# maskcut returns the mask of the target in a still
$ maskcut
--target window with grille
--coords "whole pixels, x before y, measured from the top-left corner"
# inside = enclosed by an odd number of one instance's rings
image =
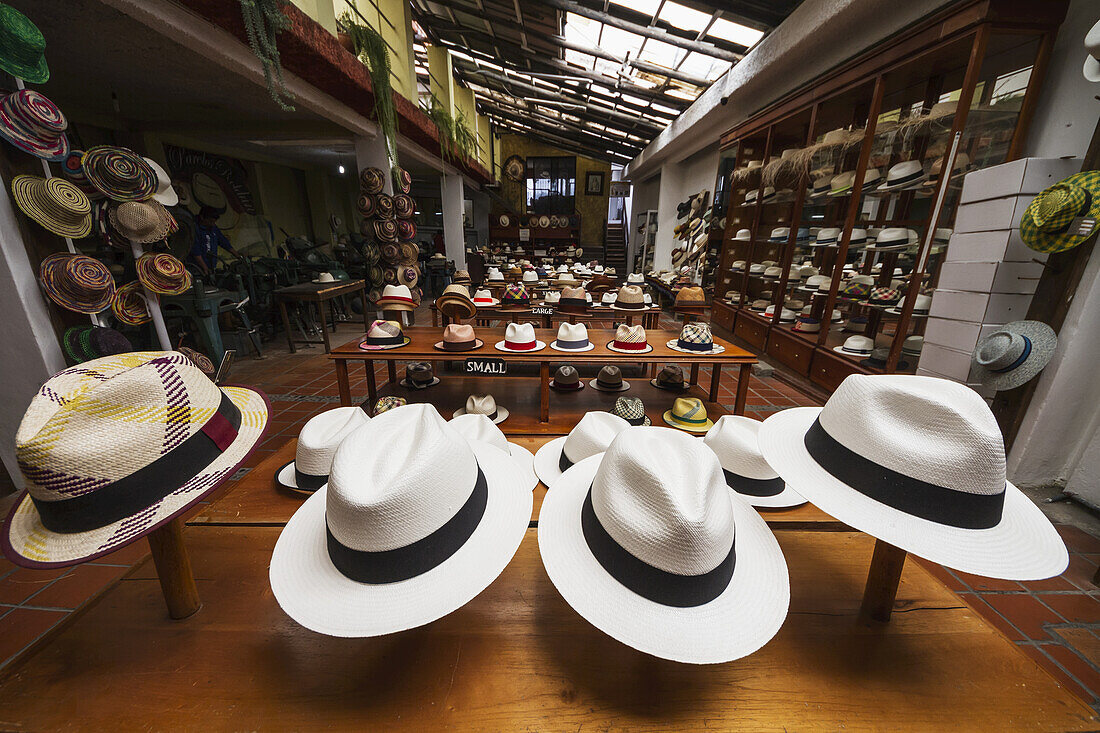
[[[529,213],[541,215],[572,215],[575,211],[576,157],[530,157],[526,159],[526,180],[527,208]]]

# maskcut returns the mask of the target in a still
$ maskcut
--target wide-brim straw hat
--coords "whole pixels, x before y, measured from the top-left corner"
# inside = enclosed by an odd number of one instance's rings
[[[545,443],[535,454],[535,470],[539,478],[547,487],[551,487],[570,467],[588,458],[603,454],[617,435],[631,426],[625,419],[608,411],[591,411],[584,414],[568,435],[559,437]],[[570,454],[566,453],[567,443],[570,450]]]
[[[143,253],[136,262],[135,267],[138,278],[142,285],[151,292],[161,295],[180,295],[188,291],[192,284],[192,276],[181,261],[173,255],[165,253]]]
[[[76,239],[85,237],[92,232],[91,203],[85,194],[73,184],[61,178],[53,177],[48,179],[27,175],[16,175],[12,181],[12,193],[17,206],[29,217],[49,231],[60,236]]]
[[[216,386],[183,353],[170,352],[131,352],[90,361],[52,376],[33,399],[17,435],[17,453],[22,453],[20,465],[35,477],[27,483],[88,505],[113,482],[125,481],[142,471],[155,473],[142,487],[145,492],[157,488],[148,501],[138,502],[122,516],[87,529],[82,528],[92,515],[81,513],[67,518],[81,527],[72,532],[47,529],[35,501],[26,492],[16,501],[2,534],[3,554],[21,566],[38,568],[67,566],[104,556],[146,535],[189,510],[228,480],[252,453],[266,431],[269,412],[267,398],[257,390],[236,386]],[[147,468],[162,460],[172,462],[174,449],[186,445],[194,435],[211,446],[190,456],[189,467]],[[54,424],[49,450],[44,452],[38,438]],[[207,424],[221,416],[217,426],[208,433],[196,429],[196,422]],[[73,497],[80,487],[96,488]]]
[[[157,190],[153,195],[152,199],[163,206],[170,207],[175,206],[179,204],[179,198],[178,193],[172,185],[171,178],[167,171],[155,161],[147,157],[143,157],[144,161],[150,166],[157,178]]]
[[[71,148],[65,132],[68,126],[67,120],[55,104],[39,91],[23,89],[0,98],[0,136],[9,143],[34,156],[49,161],[62,161],[68,154]]]
[[[144,288],[140,281],[136,280],[118,287],[111,305],[112,313],[123,324],[133,326],[141,325],[151,320],[151,313],[144,292]]]
[[[363,192],[368,194],[375,195],[383,191],[385,183],[385,174],[381,169],[374,167],[363,168],[360,174],[360,185]]]
[[[84,174],[90,184],[106,197],[118,201],[143,201],[153,196],[157,190],[157,175],[142,157],[130,149],[113,146],[97,146],[87,150],[81,160]]]
[[[109,214],[111,224],[118,233],[132,241],[142,243],[151,243],[163,240],[171,233],[171,219],[163,205],[154,199],[146,201],[128,201],[111,208]]]
[[[448,293],[444,292],[436,301],[436,306],[440,311],[449,310],[454,310],[458,312],[456,317],[463,318],[472,318],[477,312],[477,307],[469,297],[464,297],[460,294],[456,293]]]
[[[1025,320],[1006,324],[980,342],[975,349],[972,364],[971,377],[981,382],[984,386],[1000,391],[1012,389],[1028,382],[1041,372],[1051,360],[1058,344],[1057,335],[1049,325],[1038,321]],[[1011,340],[1020,343],[1016,351],[1003,347]],[[988,362],[992,357],[1003,357],[995,363]]]
[[[50,75],[44,52],[46,45],[45,39],[39,28],[21,12],[6,4],[0,4],[0,68],[17,78],[33,84],[42,84],[48,81]]]
[[[1040,508],[1010,482],[1004,481],[1003,505],[996,521],[973,522],[978,502],[992,495],[980,493],[981,481],[999,465],[998,486],[1004,479],[1003,440],[994,418],[980,396],[970,388],[944,379],[907,375],[851,375],[829,397],[845,425],[843,432],[828,424],[827,436],[836,444],[828,450],[818,449],[823,459],[841,459],[848,468],[829,470],[810,453],[807,435],[824,432],[819,421],[826,407],[789,408],[766,418],[758,439],[765,459],[786,482],[824,512],[850,526],[925,559],[980,576],[1020,580],[1038,580],[1058,575],[1068,566],[1068,553],[1060,536]],[[866,492],[875,488],[894,489],[895,500],[922,498],[920,512],[940,514],[936,520],[892,506]],[[851,482],[864,480],[870,470],[877,475],[861,492]],[[862,442],[861,456],[851,448]]]
[[[807,500],[787,485],[765,460],[759,450],[758,435],[762,422],[751,417],[734,415],[725,415],[714,421],[714,425],[704,436],[704,442],[717,456],[722,467],[727,485],[747,502],[758,508],[775,509],[790,508],[806,504]]]
[[[724,588],[716,589],[717,595],[706,603],[673,605],[653,600],[628,587],[611,573],[624,568],[623,563],[603,564],[590,544],[591,537],[609,538],[619,549],[615,554],[644,574],[652,593],[683,587],[688,576],[666,572],[631,555],[604,527],[601,532],[591,523],[603,524],[593,510],[595,499],[593,491],[598,472],[621,470],[623,475],[605,480],[628,480],[632,474],[647,475],[646,467],[661,471],[654,463],[685,450],[693,455],[706,448],[693,437],[670,435],[666,428],[632,427],[620,434],[606,453],[583,460],[565,472],[546,495],[539,516],[538,543],[543,564],[555,588],[577,613],[612,638],[650,655],[679,662],[697,664],[726,662],[751,654],[769,641],[779,631],[787,614],[790,597],[789,575],[782,551],[767,524],[750,505],[727,492],[719,495],[730,502],[727,518],[733,521],[735,556],[732,571]],[[646,513],[653,537],[663,535],[662,520],[675,525],[675,501],[666,502],[668,518]],[[634,452],[633,461],[620,460],[620,448]],[[681,458],[678,464],[695,475],[700,471]]]
[[[99,313],[110,306],[115,296],[115,282],[108,268],[101,261],[82,255],[63,253],[56,253],[45,258],[40,264],[39,273],[42,286],[48,297],[58,305],[71,311],[89,314]]]

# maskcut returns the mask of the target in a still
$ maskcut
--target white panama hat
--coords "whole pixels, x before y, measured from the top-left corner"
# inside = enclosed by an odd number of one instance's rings
[[[582,323],[573,324],[563,321],[559,326],[556,339],[550,343],[550,348],[558,351],[569,352],[588,352],[596,347],[589,339],[586,325]]]
[[[428,624],[465,605],[497,578],[511,560],[527,531],[532,509],[532,492],[516,490],[514,461],[500,449],[468,442],[429,405],[419,404],[387,412],[350,434],[336,452],[329,484],[316,492],[296,511],[279,536],[271,559],[269,577],[273,594],[284,611],[299,624],[319,633],[340,637],[378,636]]]
[[[623,418],[604,411],[592,411],[585,414],[568,434],[545,443],[535,454],[535,473],[548,488],[572,465],[590,457],[604,452],[616,436],[631,425]]]
[[[464,406],[459,408],[453,413],[452,418],[468,414],[483,415],[494,424],[500,424],[508,418],[510,411],[505,407],[499,404],[491,394],[484,395],[469,395]]]
[[[783,480],[764,458],[760,452],[758,437],[761,421],[745,416],[725,415],[718,419],[704,437],[703,441],[717,456],[729,488],[755,507],[778,508],[788,508],[805,504],[807,500],[785,484]]]
[[[494,346],[498,351],[523,353],[539,351],[546,347],[546,343],[537,339],[533,325],[528,323],[509,323],[506,328],[504,340],[497,342]]]
[[[532,491],[539,482],[533,467],[534,455],[526,448],[515,443],[510,442],[504,434],[486,415],[467,413],[453,417],[449,422],[467,441],[477,441],[497,448],[509,454],[518,466],[517,482],[521,486],[529,486]]]
[[[333,458],[341,441],[355,429],[369,422],[370,418],[364,410],[358,406],[334,408],[320,413],[306,422],[299,434],[294,460],[284,465],[276,472],[275,481],[279,486],[293,490],[314,491],[320,488],[327,482]]]
[[[700,441],[670,428],[632,427],[619,434],[603,456],[590,458],[570,468],[546,495],[539,520],[538,543],[543,564],[554,586],[575,611],[603,632],[628,646],[657,657],[690,664],[723,663],[749,655],[767,643],[780,629],[788,611],[790,596],[789,574],[778,542],[757,511],[727,489],[717,457]]]
[[[967,573],[1014,580],[1037,580],[1059,575],[1068,565],[1068,551],[1054,527],[1037,506],[1006,479],[1003,439],[994,417],[983,399],[969,387],[945,379],[907,375],[850,375],[822,407],[790,408],[766,418],[760,432],[760,446],[765,459],[792,487],[825,512],[848,525],[923,558]]]

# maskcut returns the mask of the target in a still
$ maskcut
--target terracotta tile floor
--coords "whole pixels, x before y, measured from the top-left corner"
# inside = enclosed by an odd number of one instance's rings
[[[994,580],[956,572],[918,559],[972,608],[1076,694],[1100,710],[1100,589],[1091,582],[1100,561],[1100,540],[1071,525],[1058,526],[1071,551],[1071,566],[1061,577],[1029,584]],[[35,571],[18,568],[0,557],[0,670],[32,650],[49,632],[125,576],[130,569],[148,557],[148,544],[142,540],[99,561],[57,571]],[[229,380],[258,387],[271,397],[271,422],[265,440],[234,479],[244,474],[296,434],[307,419],[338,402],[336,380],[331,364],[319,346],[289,354],[284,340],[266,344],[264,360],[240,359]],[[753,377],[750,386],[747,413],[759,418],[788,407],[821,404],[816,400],[774,377]],[[362,324],[340,324],[332,343],[341,344],[362,334]],[[737,378],[724,375],[720,403],[732,410]],[[430,324],[430,317],[424,309],[416,315],[418,324]],[[665,316],[661,326],[675,329],[674,321]],[[375,370],[382,378],[386,369],[380,363]],[[353,398],[365,398],[353,388]],[[233,486],[231,480],[218,494]]]

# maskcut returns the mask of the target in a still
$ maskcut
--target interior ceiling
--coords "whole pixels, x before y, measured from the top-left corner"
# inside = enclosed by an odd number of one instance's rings
[[[426,43],[450,48],[458,81],[474,91],[479,112],[491,118],[497,132],[520,132],[563,149],[615,163],[628,162],[757,42],[788,16],[802,0],[731,0],[721,3],[692,0],[411,0],[419,32],[416,45],[417,71],[422,88],[429,88]]]

